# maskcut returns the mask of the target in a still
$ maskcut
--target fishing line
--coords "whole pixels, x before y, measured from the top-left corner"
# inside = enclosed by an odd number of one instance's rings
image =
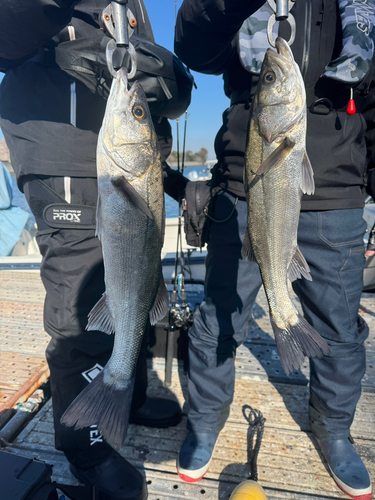
[[[180,170],[180,155],[179,138],[179,118],[177,118],[176,121],[176,126],[177,144],[177,167],[178,173]]]
[[[177,243],[175,261],[175,263],[174,292],[177,288],[178,278],[177,272],[178,264],[178,260],[180,260],[180,267],[180,271],[184,279],[185,276],[183,261],[182,238],[182,200],[179,196],[178,205],[178,220]],[[181,162],[181,172],[183,176],[185,165],[186,138],[187,132],[187,123],[188,111],[185,112],[184,134],[182,155]],[[178,167],[178,171],[180,171],[179,164],[180,153],[179,146],[179,128],[177,128],[177,147]],[[180,249],[180,259],[178,257]]]
[[[176,293],[179,282],[178,273],[178,262],[180,262],[181,288],[183,294],[184,294],[185,268],[184,255],[182,243],[182,224],[183,210],[182,203],[183,199],[179,196],[178,203],[178,223],[177,236],[175,260],[174,279],[174,287],[173,292]],[[185,167],[186,140],[187,134],[187,126],[188,112],[186,109],[185,113],[185,117],[183,137],[183,142],[181,160],[181,169],[180,166],[180,137],[179,118],[176,119],[177,149],[177,169],[183,176]],[[175,0],[175,24],[177,20],[177,0]]]
[[[185,117],[184,132],[183,146],[182,161],[182,175],[184,172],[184,166],[186,146],[187,125],[187,123],[188,113],[186,109],[185,113]]]

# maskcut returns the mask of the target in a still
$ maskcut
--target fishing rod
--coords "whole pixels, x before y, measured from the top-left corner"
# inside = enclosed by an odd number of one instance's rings
[[[178,217],[177,240],[175,260],[174,276],[173,285],[174,285],[171,299],[170,318],[170,323],[172,328],[187,328],[191,322],[193,313],[190,308],[189,304],[186,302],[185,281],[185,260],[182,244],[182,198],[179,196],[178,205]],[[177,148],[178,170],[183,176],[185,165],[186,137],[188,114],[186,110],[185,115],[184,136],[181,163],[181,170],[180,167],[179,160],[180,156],[179,137],[179,129],[177,125]],[[180,263],[180,273],[178,273],[178,263]],[[182,300],[178,305],[178,297]]]
[[[172,379],[172,367],[176,334],[179,331],[183,330],[187,331],[193,320],[193,310],[187,301],[187,295],[185,289],[185,258],[182,245],[182,214],[183,208],[182,204],[183,200],[179,196],[178,203],[178,223],[175,262],[173,284],[173,289],[171,297],[171,303],[169,311],[169,323],[167,328],[166,343],[166,357],[164,385],[170,388]],[[185,115],[183,146],[181,162],[181,168],[180,163],[179,118],[177,120],[177,169],[183,176],[185,165],[185,161],[187,122],[188,114],[186,110]],[[178,273],[178,263],[180,263],[180,273]],[[192,252],[188,251],[188,255]]]
[[[173,315],[179,324],[183,325],[190,316],[190,312],[187,313],[188,306],[186,303],[186,295],[184,287],[185,285],[185,276],[184,255],[182,247],[182,198],[179,196],[178,203],[178,219],[177,240],[174,275],[174,286],[172,294],[172,301]],[[188,110],[185,111],[185,116],[181,165],[181,170],[180,167],[180,141],[179,118],[176,121],[177,143],[177,169],[183,176],[185,165],[185,158],[186,144],[187,128]],[[178,313],[176,308],[177,300],[177,291],[180,288],[181,308],[184,314]],[[175,0],[175,20],[177,17],[177,0]],[[180,272],[178,275],[178,263],[180,260]]]
[[[173,282],[173,289],[170,302],[169,317],[169,323],[166,330],[166,359],[164,385],[170,388],[172,381],[172,366],[174,353],[174,349],[177,331],[187,330],[192,323],[193,317],[193,311],[187,301],[187,297],[185,289],[185,270],[184,255],[182,245],[182,197],[178,198],[178,223],[175,262]],[[177,170],[183,174],[184,170],[187,118],[188,115],[186,111],[185,116],[184,139],[181,166],[180,170],[180,156],[179,133],[179,121],[177,118]],[[180,273],[178,273],[178,264],[180,261]]]
[[[175,341],[175,333],[182,330],[186,331],[192,325],[194,309],[187,301],[187,295],[185,289],[185,271],[191,272],[190,267],[185,267],[185,254],[183,250],[182,239],[182,219],[184,207],[183,204],[183,198],[180,196],[178,200],[178,220],[176,250],[175,259],[173,283],[173,289],[170,301],[169,318],[169,323],[167,328],[166,351],[166,361],[164,385],[168,388],[171,384],[172,365]],[[180,121],[178,117],[176,121],[177,161],[177,169],[183,176],[185,167],[185,160],[187,129],[188,112],[186,109],[185,116],[183,138],[182,153],[180,157]],[[203,284],[202,282],[189,279],[189,283],[194,284]],[[177,0],[175,0],[175,18],[177,18]],[[187,250],[188,264],[190,255],[194,250]],[[177,271],[180,265],[180,272]]]

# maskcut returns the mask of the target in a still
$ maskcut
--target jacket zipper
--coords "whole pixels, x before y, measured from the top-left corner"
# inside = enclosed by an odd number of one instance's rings
[[[306,9],[305,12],[305,34],[303,54],[301,69],[301,73],[304,80],[305,79],[307,72],[309,61],[310,48],[311,38],[311,33],[312,11],[311,0],[305,0]]]

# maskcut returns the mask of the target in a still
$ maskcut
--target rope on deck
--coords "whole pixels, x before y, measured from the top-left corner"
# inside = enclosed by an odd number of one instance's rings
[[[258,481],[257,459],[259,452],[264,431],[264,425],[266,420],[260,410],[254,409],[248,405],[244,405],[242,409],[244,418],[248,421],[249,425],[247,434],[248,438],[248,462],[250,466],[250,472],[249,477],[251,480]],[[256,433],[255,446],[254,443],[254,437]]]

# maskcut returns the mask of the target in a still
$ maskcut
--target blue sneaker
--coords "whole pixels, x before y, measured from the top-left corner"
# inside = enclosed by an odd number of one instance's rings
[[[349,439],[342,439],[332,440],[334,439],[321,440],[317,439],[320,448],[328,464],[331,473],[336,483],[342,491],[352,498],[358,500],[370,500],[372,497],[372,487],[369,474],[362,460],[355,450],[352,444]]]
[[[187,482],[197,482],[205,475],[208,469],[219,433],[200,433],[189,431],[182,445],[177,461],[177,471],[180,478]]]

